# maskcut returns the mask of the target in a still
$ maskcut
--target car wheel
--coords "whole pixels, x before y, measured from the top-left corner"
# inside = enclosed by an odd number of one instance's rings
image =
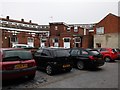
[[[35,75],[36,74],[31,74],[33,75],[29,75],[28,78],[29,79],[34,79]]]
[[[82,61],[78,61],[77,63],[77,67],[79,70],[83,70],[84,68],[84,62]]]
[[[53,68],[49,65],[48,64],[46,68],[46,72],[48,75],[52,75],[53,73]]]
[[[110,57],[106,57],[103,59],[107,62],[110,62],[111,60],[111,58]]]

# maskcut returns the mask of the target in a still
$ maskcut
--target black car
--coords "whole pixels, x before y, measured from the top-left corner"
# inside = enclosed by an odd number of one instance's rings
[[[65,49],[59,48],[42,48],[38,50],[37,50],[35,54],[34,53],[34,58],[38,67],[38,68],[46,70],[46,73],[49,75],[55,74],[55,72],[60,70],[71,71],[72,67],[72,63],[71,61],[69,52]]]
[[[75,67],[76,67],[81,70],[87,68],[96,68],[100,66],[104,65],[105,61],[104,62],[103,58],[102,54],[101,54],[96,50],[89,49],[89,50],[81,48],[73,48],[72,50],[71,48],[70,54]]]

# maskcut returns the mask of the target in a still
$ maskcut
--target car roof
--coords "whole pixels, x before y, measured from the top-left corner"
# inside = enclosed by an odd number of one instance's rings
[[[24,50],[20,48],[0,48],[0,50],[4,51],[5,50]]]
[[[42,48],[40,49],[52,50],[67,50],[67,48],[55,48],[49,47],[47,48]]]

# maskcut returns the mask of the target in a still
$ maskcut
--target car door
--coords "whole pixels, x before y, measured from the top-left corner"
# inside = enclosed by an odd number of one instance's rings
[[[87,51],[84,49],[80,49],[79,52],[79,54],[77,58],[81,60],[84,60],[85,61],[89,59],[89,55],[88,51]]]
[[[70,56],[74,64],[77,62],[78,56],[80,52],[78,49],[72,49],[70,52]]]
[[[51,60],[52,62],[53,56],[54,55],[52,55],[50,50],[44,49],[43,50],[40,57],[41,59],[41,64],[43,65],[40,65],[44,68],[46,68],[47,64],[50,64]]]
[[[41,67],[42,61],[41,54],[43,50],[44,49],[40,49],[36,51],[34,55],[34,58],[38,67]]]

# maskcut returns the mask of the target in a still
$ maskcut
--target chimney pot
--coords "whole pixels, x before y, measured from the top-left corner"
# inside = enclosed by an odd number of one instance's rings
[[[32,23],[32,20],[30,20],[29,23]]]
[[[24,22],[24,19],[21,19],[22,22]]]

